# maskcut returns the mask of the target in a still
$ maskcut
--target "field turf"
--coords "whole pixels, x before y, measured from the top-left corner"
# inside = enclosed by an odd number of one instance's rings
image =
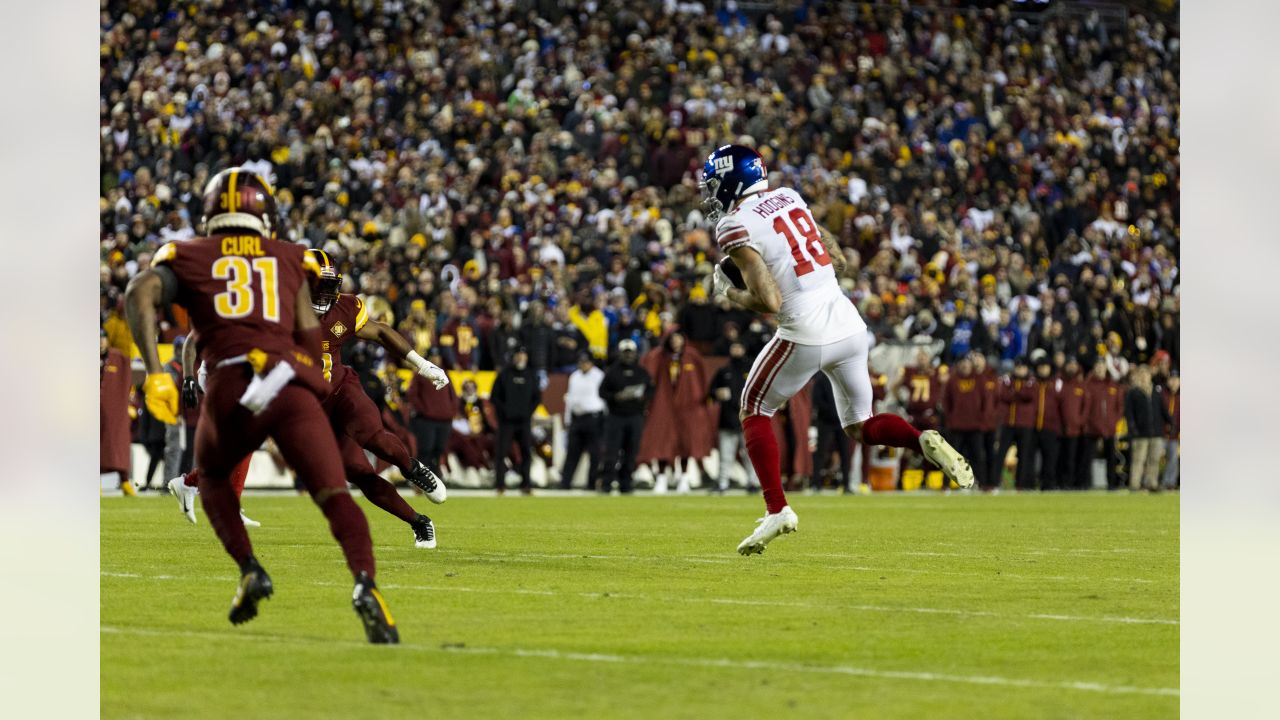
[[[350,576],[319,512],[304,497],[247,496],[246,509],[265,526],[251,531],[257,555],[274,578],[276,593],[253,622],[233,628],[225,617],[238,575],[201,512],[199,526],[188,525],[169,497],[105,498],[101,501],[101,711],[104,718],[750,718],[1176,718],[1179,705],[1178,497],[1166,495],[792,496],[801,531],[776,540],[764,555],[744,558],[733,551],[764,510],[759,497],[561,497],[546,493],[534,498],[455,497],[439,508],[414,498],[438,523],[440,549],[416,550],[408,527],[359,500],[372,526],[382,588],[402,633],[401,647],[369,647],[350,605]]]

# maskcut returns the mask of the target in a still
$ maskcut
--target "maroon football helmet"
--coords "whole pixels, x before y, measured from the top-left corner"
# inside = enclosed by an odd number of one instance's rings
[[[230,168],[217,173],[207,184],[204,191],[204,215],[202,219],[203,233],[210,234],[237,229],[253,232],[266,237],[275,237],[278,229],[278,213],[277,206],[271,186],[257,174],[244,168]]]

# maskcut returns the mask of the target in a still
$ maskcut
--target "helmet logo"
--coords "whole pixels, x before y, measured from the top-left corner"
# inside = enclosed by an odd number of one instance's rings
[[[718,175],[723,175],[732,170],[733,166],[733,158],[727,154],[713,159],[713,171]]]

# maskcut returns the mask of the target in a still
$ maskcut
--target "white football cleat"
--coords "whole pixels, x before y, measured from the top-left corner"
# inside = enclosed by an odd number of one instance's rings
[[[185,485],[184,476],[179,476],[172,479],[168,482],[169,492],[176,497],[180,508],[190,523],[197,524],[197,518],[195,512],[195,499],[197,492],[197,487],[189,487]]]
[[[415,534],[415,547],[421,549],[435,549],[437,546],[436,534],[434,525],[430,518],[425,515],[419,514],[415,520],[410,524]]]
[[[653,489],[653,494],[666,494],[668,491],[668,479],[666,473],[660,473],[657,477]]]
[[[779,512],[766,515],[757,521],[757,527],[754,532],[738,545],[737,550],[741,555],[746,555],[762,553],[770,541],[782,534],[798,531],[798,517],[789,506],[785,506]]]
[[[410,464],[410,473],[404,478],[423,492],[432,503],[441,504],[447,500],[447,490],[445,484],[424,464],[414,457]]]
[[[968,461],[945,440],[940,433],[935,430],[926,430],[921,433],[919,440],[923,453],[926,458],[942,469],[947,478],[955,482],[960,488],[965,489],[972,487],[974,483],[974,473]]]
[[[250,518],[241,509],[240,513],[240,517],[245,527],[260,527],[261,523]]]

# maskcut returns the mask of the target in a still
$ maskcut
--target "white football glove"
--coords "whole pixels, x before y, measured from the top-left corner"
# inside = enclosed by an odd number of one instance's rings
[[[725,273],[721,265],[717,263],[713,273],[713,297],[726,296],[728,290],[733,286],[730,280]]]
[[[410,351],[405,359],[415,366],[418,374],[428,379],[433,385],[438,391],[450,383],[447,373],[439,367],[423,358],[415,351]]]
[[[443,388],[451,382],[446,372],[437,366],[428,362],[428,367],[420,368],[418,373],[429,380],[438,391]]]

